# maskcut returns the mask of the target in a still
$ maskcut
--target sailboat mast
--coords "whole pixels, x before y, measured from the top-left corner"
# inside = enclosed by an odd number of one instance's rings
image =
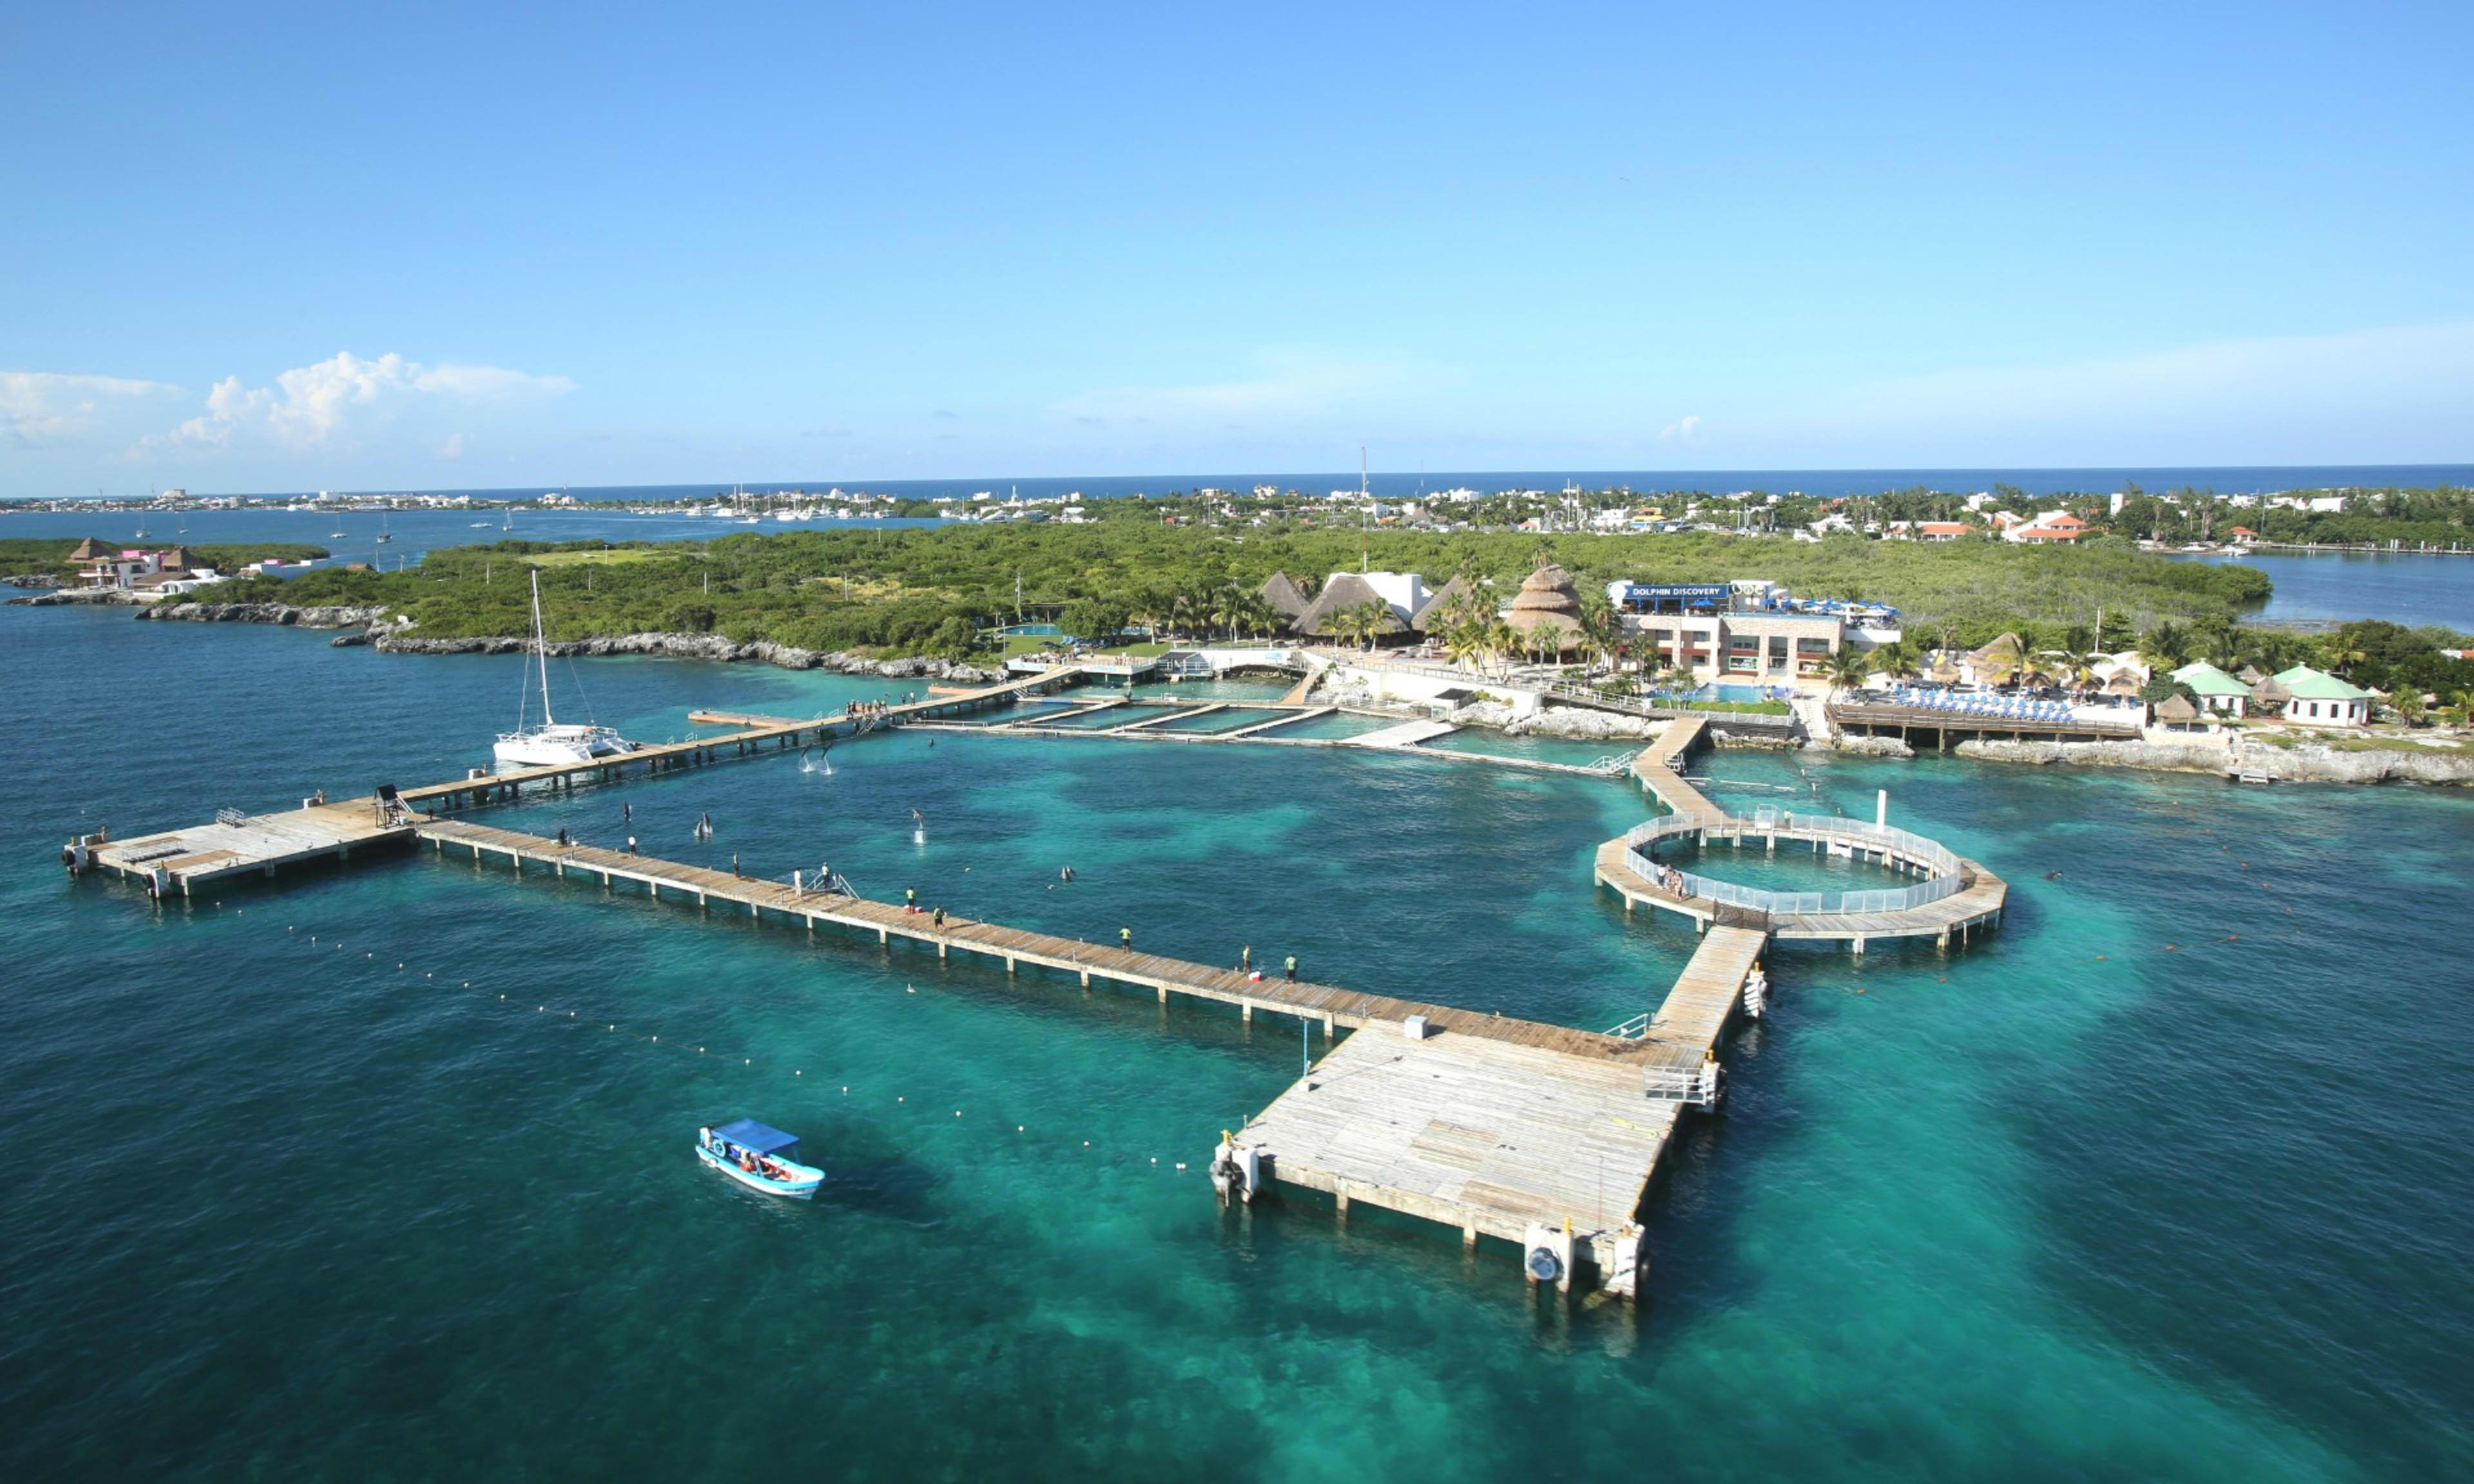
[[[546,634],[539,592],[538,568],[531,571],[531,598],[536,633],[536,648],[539,661],[544,728],[553,725],[547,678],[547,659]]]

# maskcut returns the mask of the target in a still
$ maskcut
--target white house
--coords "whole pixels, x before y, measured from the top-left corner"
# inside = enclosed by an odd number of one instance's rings
[[[2272,678],[2289,696],[2282,718],[2290,722],[2328,726],[2363,726],[2368,723],[2371,693],[2311,667],[2298,665]]]

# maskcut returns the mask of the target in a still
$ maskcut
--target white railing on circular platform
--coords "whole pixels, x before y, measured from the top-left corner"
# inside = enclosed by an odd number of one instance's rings
[[[1932,878],[1914,887],[1844,892],[1783,892],[1749,887],[1678,870],[1688,897],[1777,915],[1853,914],[1890,913],[1926,905],[1955,894],[1967,885],[1962,858],[1936,842],[1911,832],[1836,817],[1798,817],[1790,811],[1761,810],[1756,819],[1707,813],[1670,815],[1637,826],[1626,834],[1626,865],[1637,874],[1654,881],[1665,868],[1654,860],[1654,843],[1661,839],[1710,834],[1734,837],[1777,835],[1844,845],[1851,850],[1899,859],[1931,873]]]

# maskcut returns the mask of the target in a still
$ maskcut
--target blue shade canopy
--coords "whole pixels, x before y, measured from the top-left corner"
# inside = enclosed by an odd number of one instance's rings
[[[796,1144],[799,1137],[750,1119],[742,1119],[715,1129],[716,1135],[732,1143],[751,1150],[760,1155],[770,1155]]]

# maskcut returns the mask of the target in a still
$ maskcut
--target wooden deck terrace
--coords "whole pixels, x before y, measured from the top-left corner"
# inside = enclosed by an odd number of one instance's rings
[[[1758,931],[1717,927],[1707,936],[1626,1059],[1574,1055],[1540,1046],[1447,1034],[1412,1037],[1398,1024],[1369,1029],[1339,1044],[1232,1139],[1258,1154],[1266,1179],[1330,1194],[1344,1221],[1355,1202],[1458,1228],[1467,1247],[1486,1235],[1527,1245],[1541,1232],[1570,1231],[1571,1257],[1586,1259],[1600,1284],[1631,1296],[1647,1260],[1638,1215],[1684,1113],[1701,1087],[1716,1096],[1716,1054],[1767,939]],[[1558,1285],[1568,1288],[1573,1276],[1568,1262]]]
[[[2144,733],[2139,722],[2117,723],[2093,719],[2039,720],[1983,715],[1884,703],[1849,703],[1832,701],[1826,706],[1830,721],[1841,730],[1858,730],[1867,735],[1892,734],[1910,741],[1914,732],[1928,731],[1934,734],[1934,746],[1946,752],[1961,736],[2005,737],[2017,740],[2136,740]]]
[[[272,876],[279,868],[318,859],[349,860],[354,850],[405,842],[408,831],[380,813],[374,798],[321,804],[306,803],[298,810],[242,817],[229,811],[212,824],[101,844],[91,850],[91,867],[148,883],[157,895],[194,896],[197,886],[255,873]]]

